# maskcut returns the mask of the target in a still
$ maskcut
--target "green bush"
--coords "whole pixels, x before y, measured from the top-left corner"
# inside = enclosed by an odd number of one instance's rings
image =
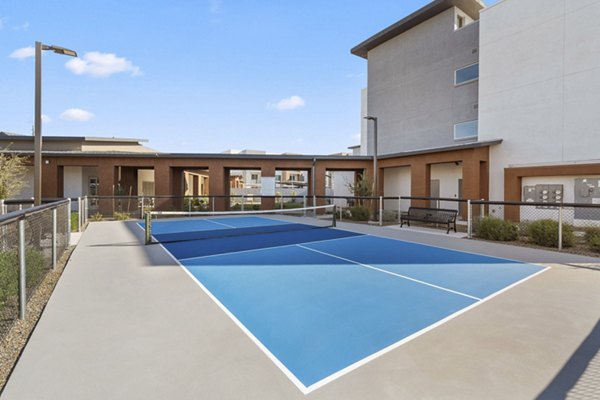
[[[19,273],[18,250],[11,250],[9,251],[0,252],[0,311],[9,299],[14,298],[18,295],[19,277]],[[26,285],[27,289],[35,287],[42,278],[44,271],[44,265],[43,254],[39,251],[35,249],[26,249]]]
[[[535,244],[548,247],[558,247],[558,222],[548,219],[531,222],[528,226],[527,230],[530,238]],[[575,241],[575,237],[572,226],[563,223],[562,236],[562,247],[572,247]]]
[[[596,238],[600,238],[600,228],[596,227],[590,227],[585,230],[585,240],[589,245]]]
[[[600,253],[600,236],[593,236],[588,242],[589,245],[592,250]]]
[[[103,219],[103,215],[101,213],[97,212],[91,216],[90,219],[92,221],[102,221]]]
[[[129,213],[125,212],[115,212],[114,215],[113,215],[116,220],[121,221],[125,221],[130,219],[131,217]]]
[[[72,211],[70,215],[71,231],[73,231],[73,232],[78,230],[78,219],[79,217],[78,212]]]
[[[515,241],[518,237],[518,229],[517,225],[509,221],[508,221],[488,216],[476,222],[475,231],[477,236],[483,239],[498,241]]]
[[[350,213],[352,220],[359,221],[368,221],[370,217],[370,212],[368,208],[364,206],[360,205],[358,205],[350,208]]]

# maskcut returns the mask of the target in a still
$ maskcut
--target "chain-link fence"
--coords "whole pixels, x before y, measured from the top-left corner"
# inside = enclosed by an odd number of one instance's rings
[[[469,236],[474,236],[486,239],[505,240],[516,240],[535,245],[556,248],[560,250],[570,248],[586,252],[600,252],[600,205],[592,204],[568,203],[505,202],[479,201],[469,201],[472,217],[472,225],[469,229]]]
[[[4,336],[17,318],[24,318],[27,300],[31,297],[48,272],[56,266],[57,261],[68,247],[70,231],[70,200],[63,200],[54,203],[43,205],[9,213],[0,217],[0,337]]]

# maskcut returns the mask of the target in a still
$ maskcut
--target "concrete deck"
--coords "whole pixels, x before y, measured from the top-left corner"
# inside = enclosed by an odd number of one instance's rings
[[[557,265],[569,263],[600,263],[597,259],[393,229],[340,223],[342,228],[462,250],[527,261],[555,265],[551,269],[305,396],[285,376],[186,274],[157,246],[141,246],[142,232],[131,222],[96,222],[90,224],[79,243],[0,399],[129,399],[401,399],[529,399],[578,398],[579,393],[594,393],[599,378],[589,367],[597,365],[600,333],[600,270]]]

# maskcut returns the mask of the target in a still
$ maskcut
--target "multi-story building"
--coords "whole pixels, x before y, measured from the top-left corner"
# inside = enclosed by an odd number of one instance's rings
[[[446,197],[488,198],[495,200],[552,200],[572,202],[600,202],[600,115],[597,111],[600,98],[600,0],[502,0],[489,8],[477,0],[436,0],[351,49],[352,53],[368,60],[368,87],[363,98],[363,116],[377,117],[381,186],[386,195],[426,195]],[[374,155],[374,123],[364,120],[360,153]]]

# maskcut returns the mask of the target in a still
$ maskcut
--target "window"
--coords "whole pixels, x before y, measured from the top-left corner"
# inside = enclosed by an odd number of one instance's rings
[[[461,15],[457,15],[456,28],[457,29],[459,29],[465,26],[465,17]]]
[[[471,82],[477,80],[479,77],[479,65],[480,64],[477,63],[458,69],[455,72],[455,85],[459,85]]]
[[[258,182],[258,174],[251,174],[251,181]]]
[[[474,120],[472,121],[468,121],[460,123],[454,125],[454,140],[460,140],[476,138],[478,137],[478,120]]]

